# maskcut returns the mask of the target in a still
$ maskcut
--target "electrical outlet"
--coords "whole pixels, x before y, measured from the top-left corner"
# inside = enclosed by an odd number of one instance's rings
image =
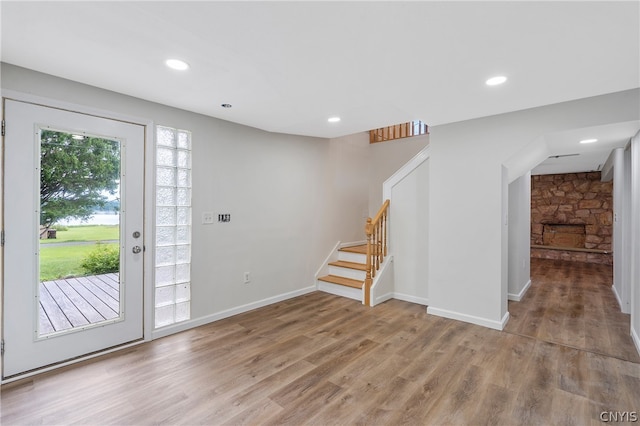
[[[244,283],[246,284],[250,282],[250,272],[244,272]]]
[[[205,224],[213,224],[214,222],[214,213],[212,212],[207,211],[202,213],[202,223]]]

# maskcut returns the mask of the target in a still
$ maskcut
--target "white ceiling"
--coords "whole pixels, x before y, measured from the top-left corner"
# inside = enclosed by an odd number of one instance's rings
[[[416,119],[437,125],[640,87],[640,4],[636,1],[572,2],[429,2],[214,2],[210,1],[16,2],[1,1],[2,61],[114,91],[270,131],[322,137],[335,137]],[[192,66],[187,72],[172,71],[163,65],[166,58],[182,58]],[[486,87],[484,80],[501,73],[510,79],[500,87]],[[341,116],[341,123],[327,124],[328,116]],[[234,104],[232,109],[221,108],[222,103]]]
[[[568,173],[591,171],[601,171],[612,150],[625,147],[631,138],[640,128],[640,119],[638,120],[588,128],[575,129],[570,131],[545,135],[545,139],[551,153],[549,158],[532,170],[532,175],[545,174]],[[597,139],[596,143],[581,145],[580,141],[587,139]]]

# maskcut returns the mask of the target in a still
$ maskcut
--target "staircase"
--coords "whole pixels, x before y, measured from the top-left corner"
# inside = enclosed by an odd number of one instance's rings
[[[316,275],[317,289],[323,291],[361,301],[365,306],[374,306],[371,295],[374,284],[374,278],[378,282],[378,272],[383,265],[385,258],[388,254],[387,219],[390,202],[387,198],[374,218],[368,217],[365,226],[366,244],[357,244],[334,249]],[[329,275],[319,276],[326,273]]]
[[[351,298],[356,300],[363,301],[363,288],[366,276],[366,260],[367,244],[340,248],[338,251],[338,260],[334,261],[328,263],[329,269],[329,274],[318,278],[318,289],[342,296]]]

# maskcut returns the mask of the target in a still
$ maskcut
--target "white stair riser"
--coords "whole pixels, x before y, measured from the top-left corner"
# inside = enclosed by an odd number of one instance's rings
[[[364,281],[366,277],[365,271],[362,271],[344,267],[335,266],[329,265],[329,274],[352,279]]]
[[[319,291],[323,291],[332,294],[353,299],[362,302],[363,292],[361,289],[354,288],[346,286],[339,285],[327,282],[318,280],[317,288]]]
[[[365,264],[366,262],[366,255],[364,254],[348,252],[340,251],[338,253],[338,258],[339,260]]]

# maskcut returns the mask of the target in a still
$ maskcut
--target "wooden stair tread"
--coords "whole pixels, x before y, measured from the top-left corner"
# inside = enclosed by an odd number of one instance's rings
[[[366,265],[361,263],[352,262],[346,261],[336,261],[334,262],[329,262],[329,265],[332,266],[347,268],[362,271],[366,271]]]
[[[364,282],[360,280],[357,280],[338,276],[332,275],[326,275],[328,276],[319,277],[318,280],[346,286],[354,288],[362,289]]]
[[[363,254],[367,255],[367,245],[366,244],[362,245],[352,246],[340,248],[339,251],[354,253]]]

